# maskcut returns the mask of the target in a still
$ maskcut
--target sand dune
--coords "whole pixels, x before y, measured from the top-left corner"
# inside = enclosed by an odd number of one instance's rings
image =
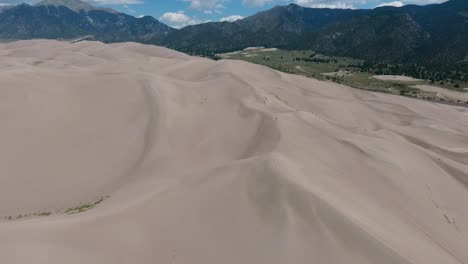
[[[468,93],[466,92],[462,92],[450,90],[447,89],[429,85],[415,85],[414,87],[424,91],[435,93],[438,97],[446,99],[455,101],[457,100],[464,101],[468,102]]]
[[[187,56],[167,49],[130,43],[107,45],[95,42],[66,43],[51,41],[23,41],[0,45],[0,255],[1,263],[101,263],[235,264],[244,263],[343,263],[468,264],[468,109],[399,97],[356,90],[335,84],[282,73],[241,61],[215,61]],[[109,197],[90,210],[75,214],[65,214],[68,208],[97,201],[102,197]],[[51,212],[49,216],[33,216],[34,212]]]

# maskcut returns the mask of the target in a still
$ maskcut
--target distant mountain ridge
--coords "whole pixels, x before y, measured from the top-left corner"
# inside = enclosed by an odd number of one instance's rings
[[[95,7],[88,3],[80,0],[45,0],[36,4],[35,6],[52,6],[59,7],[61,6],[66,7],[76,12],[84,11],[99,10],[105,11],[113,13],[117,13],[117,11],[111,9],[103,8],[99,8]]]
[[[105,42],[122,42],[126,41],[145,42],[152,40],[163,38],[174,30],[176,30],[151,17],[138,18],[110,9],[96,8],[81,0],[46,0],[33,6],[27,4],[23,4],[5,9],[0,14],[0,39],[32,39],[36,38],[57,39],[65,39],[74,38],[91,35],[97,40]]]
[[[226,22],[210,23],[185,27],[175,32],[166,38],[164,44],[169,47],[188,52],[205,54],[237,50],[251,46],[262,46],[289,49],[311,49],[326,54],[384,61],[421,61],[444,62],[465,58],[468,54],[468,0],[451,0],[445,3],[422,6],[410,5],[398,8],[394,7],[383,7],[370,10],[328,9],[305,8],[294,4],[279,6],[244,19],[230,23]]]
[[[400,8],[390,7],[384,7],[375,9],[362,16],[335,23],[318,33],[306,33],[295,48],[308,48],[331,54],[346,56],[389,61],[423,60],[446,61],[464,57],[468,54],[468,18],[460,15],[460,12],[468,11],[468,1],[462,0],[452,0],[442,4],[422,6],[408,5]]]
[[[260,12],[244,19],[233,22],[214,22],[190,26],[181,29],[169,36],[164,42],[164,44],[176,49],[195,53],[202,52],[220,52],[236,50],[251,46],[263,46],[283,48],[290,48],[296,42],[306,33],[316,32],[337,21],[342,21],[351,19],[369,12],[368,10],[332,9],[318,9],[301,7],[295,4],[290,4],[286,6],[277,6],[269,10]]]

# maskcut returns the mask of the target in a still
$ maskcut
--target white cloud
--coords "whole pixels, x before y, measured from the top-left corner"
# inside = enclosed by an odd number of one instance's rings
[[[202,11],[217,9],[220,9],[224,7],[223,4],[224,0],[184,0],[182,1],[189,2],[190,2],[189,8]]]
[[[354,4],[361,4],[366,2],[366,0],[295,0],[295,3],[301,6],[307,7],[320,8],[333,8],[348,9],[352,9],[354,8]]]
[[[387,6],[400,7],[404,5],[405,4],[401,1],[395,1],[391,2],[385,2],[378,5],[376,6],[379,7]]]
[[[166,23],[173,24],[179,24],[186,23],[191,19],[182,11],[180,11],[175,13],[173,12],[168,12],[159,17],[159,21],[160,20]]]
[[[244,6],[255,7],[263,6],[268,3],[272,1],[273,0],[243,0],[242,3]]]
[[[91,4],[104,5],[122,5],[143,4],[145,0],[82,0]],[[35,4],[43,0],[2,0],[1,2],[4,4],[12,4],[14,5],[22,3]]]
[[[138,4],[142,4],[145,2],[142,0],[82,0],[91,4],[98,5],[129,5]]]
[[[406,4],[415,4],[422,5],[438,3],[446,2],[448,0],[408,0],[410,1],[405,1]]]
[[[349,8],[353,9],[357,6],[364,4],[375,3],[378,7],[383,6],[395,6],[399,7],[408,4],[415,4],[424,5],[429,4],[446,2],[448,0],[393,0],[395,1],[390,0],[384,1],[386,0],[293,0],[296,4],[307,7],[320,8]],[[245,1],[266,1],[264,0],[242,0]]]
[[[292,1],[302,6],[320,8],[353,8],[360,5],[368,3],[374,3],[378,6],[400,6],[400,4],[416,4],[421,5],[446,2],[448,0],[242,0],[242,5],[250,7],[259,7],[274,2],[283,2]],[[233,0],[177,0],[189,3],[189,8],[195,10],[204,12],[205,14],[222,13],[222,10],[225,9],[224,3]],[[128,5],[143,4],[151,0],[83,0],[96,5]],[[10,5],[15,5],[24,2],[31,4],[34,4],[42,0],[0,0],[0,7],[4,7]],[[125,10],[130,13],[136,13],[127,6]]]
[[[233,16],[224,17],[219,20],[222,22],[226,21],[229,22],[233,22],[244,18],[243,16],[237,15],[231,15]]]
[[[141,4],[145,3],[141,0],[89,0],[87,1],[85,0],[86,2],[99,4],[104,5],[109,4],[116,5],[120,5],[137,4]]]
[[[169,12],[165,13],[161,16],[159,18],[160,21],[169,25],[175,28],[181,28],[190,25],[198,24],[208,22],[210,22],[210,20],[206,20],[202,21],[198,19],[187,16],[184,11],[179,11],[177,12]]]
[[[22,3],[22,2],[31,3],[31,1],[27,1],[13,0],[4,0],[0,2],[2,3],[1,4],[2,6],[15,5]]]

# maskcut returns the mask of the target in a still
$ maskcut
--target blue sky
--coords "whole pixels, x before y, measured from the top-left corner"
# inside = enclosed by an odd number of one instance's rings
[[[380,5],[388,5],[399,6],[407,4],[417,4],[422,5],[426,4],[443,2],[446,0],[108,0],[94,0],[102,2],[127,2],[126,4],[110,5],[115,9],[138,16],[143,15],[150,15],[160,20],[165,23],[178,28],[191,24],[195,24],[210,21],[217,21],[226,20],[230,21],[251,15],[260,11],[271,8],[276,5],[284,5],[293,2],[302,6],[311,7],[346,8],[374,8]]]
[[[346,8],[373,8],[380,5],[388,5],[399,6],[407,4],[417,4],[422,5],[426,4],[443,2],[446,0],[85,0],[95,5],[111,7],[119,11],[136,16],[147,15],[152,16],[169,25],[179,28],[188,25],[201,23],[211,21],[219,21],[224,20],[231,21],[251,15],[262,10],[268,9],[276,5],[285,5],[293,2],[302,6],[311,7]],[[0,0],[0,5],[7,3],[17,3],[22,0]],[[40,0],[29,0],[30,4]]]

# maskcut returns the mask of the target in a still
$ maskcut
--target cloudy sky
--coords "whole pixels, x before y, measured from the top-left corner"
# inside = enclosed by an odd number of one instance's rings
[[[85,0],[96,5],[111,7],[119,11],[127,13],[136,16],[149,15],[154,17],[171,26],[178,27],[211,21],[233,21],[253,14],[259,11],[271,8],[276,5],[284,5],[293,2],[302,6],[310,7],[331,8],[372,8],[385,5],[400,6],[408,4],[416,4],[420,5],[443,2],[447,0]],[[0,6],[7,4],[16,4],[20,2],[26,2],[32,4],[40,0],[0,0]]]

